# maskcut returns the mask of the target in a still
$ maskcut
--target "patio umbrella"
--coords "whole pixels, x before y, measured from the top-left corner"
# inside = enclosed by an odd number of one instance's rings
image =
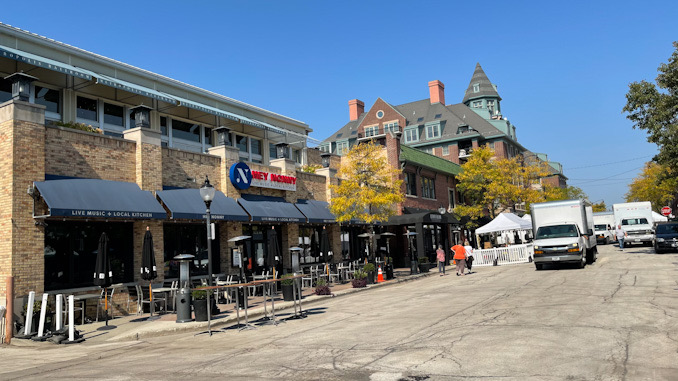
[[[329,238],[325,227],[323,227],[320,240],[320,251],[321,255],[323,255],[325,259],[326,267],[329,276],[329,270],[328,261],[331,250],[329,240]]]
[[[151,315],[153,315],[153,310],[152,285],[151,281],[157,277],[157,271],[153,245],[153,238],[149,227],[147,226],[143,241],[142,250],[141,278],[149,281],[149,289],[150,311]]]
[[[276,264],[277,258],[280,258],[280,252],[278,242],[277,233],[274,226],[268,233],[268,254],[267,261],[269,265],[273,267],[273,279],[276,279]]]
[[[94,275],[94,285],[102,287],[104,292],[105,299],[106,325],[108,325],[108,314],[107,293],[107,289],[112,283],[112,273],[110,263],[108,256],[108,246],[109,240],[106,233],[104,231],[100,237],[97,252]]]

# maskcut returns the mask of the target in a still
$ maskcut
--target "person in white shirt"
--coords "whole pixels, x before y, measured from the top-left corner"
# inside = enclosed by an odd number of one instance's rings
[[[627,234],[620,224],[618,226],[615,233],[618,241],[619,243],[619,247],[622,251],[624,247],[624,239],[627,235]]]
[[[467,258],[466,263],[469,273],[471,273],[472,263],[474,259],[473,254],[473,248],[470,244],[468,240],[465,240],[464,245],[464,250],[465,248]]]

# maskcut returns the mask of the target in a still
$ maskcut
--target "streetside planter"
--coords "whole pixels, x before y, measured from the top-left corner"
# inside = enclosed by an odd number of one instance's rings
[[[287,275],[283,275],[281,279],[281,287],[284,301],[293,301],[294,299],[294,292],[293,285],[294,279],[290,277],[292,276]]]
[[[368,263],[364,265],[363,270],[367,275],[367,283],[370,284],[374,284],[375,282],[375,265],[371,263]]]
[[[365,288],[367,285],[367,281],[366,279],[367,275],[364,271],[360,270],[356,270],[354,274],[354,280],[353,278],[351,282],[353,288]]]
[[[207,312],[207,294],[205,290],[193,290],[191,293],[193,301],[192,301],[195,317],[195,321],[208,321]]]
[[[429,272],[430,268],[430,266],[429,259],[426,257],[420,257],[418,260],[419,263],[418,264],[419,272],[421,273],[425,273]]]

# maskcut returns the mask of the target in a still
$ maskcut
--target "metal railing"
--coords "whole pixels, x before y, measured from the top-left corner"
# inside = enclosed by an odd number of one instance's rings
[[[526,263],[531,262],[533,255],[533,244],[522,244],[520,245],[512,245],[512,246],[478,250],[474,250],[473,255],[474,256],[473,267],[486,266],[508,265],[509,264]]]

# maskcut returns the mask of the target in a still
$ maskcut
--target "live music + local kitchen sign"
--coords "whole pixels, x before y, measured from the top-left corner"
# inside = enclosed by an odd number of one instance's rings
[[[237,189],[243,190],[252,186],[272,189],[276,189],[290,191],[296,191],[296,177],[260,171],[253,171],[244,163],[240,162],[232,165],[229,171],[229,175],[232,183]]]

